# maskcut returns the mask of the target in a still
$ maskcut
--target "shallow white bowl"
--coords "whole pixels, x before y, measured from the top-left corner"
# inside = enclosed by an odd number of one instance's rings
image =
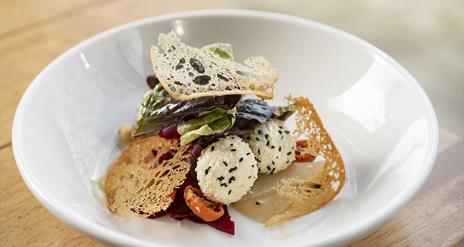
[[[438,135],[435,113],[428,98],[414,78],[389,56],[366,42],[347,33],[325,25],[295,17],[261,12],[243,11],[201,11],[166,15],[142,20],[115,28],[86,40],[63,54],[40,73],[25,93],[17,109],[13,129],[13,148],[18,167],[25,181],[38,200],[62,221],[95,238],[112,244],[136,246],[159,246],[166,245],[189,246],[241,246],[244,242],[251,246],[282,246],[343,245],[362,238],[382,225],[405,205],[424,182],[432,168],[436,156]],[[136,219],[120,219],[109,214],[103,205],[92,181],[101,178],[109,165],[121,150],[117,146],[117,129],[120,124],[134,119],[136,104],[146,89],[145,79],[152,71],[149,56],[149,46],[156,43],[158,34],[173,29],[186,43],[198,46],[214,42],[230,42],[239,60],[251,55],[262,55],[269,59],[278,70],[281,76],[273,103],[282,103],[283,96],[289,93],[308,96],[315,104],[346,161],[348,179],[343,191],[334,201],[318,211],[271,230],[267,230],[260,224],[246,218],[235,211],[230,212],[236,223],[236,236],[230,236],[203,225],[186,222],[179,223],[167,217],[156,220]]]

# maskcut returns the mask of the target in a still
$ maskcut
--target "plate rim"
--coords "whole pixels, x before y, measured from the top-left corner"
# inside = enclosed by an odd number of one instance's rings
[[[21,143],[23,113],[27,106],[31,104],[32,97],[37,93],[41,79],[57,64],[81,49],[95,42],[127,29],[156,22],[181,18],[212,17],[242,17],[274,20],[307,26],[335,34],[358,44],[376,54],[386,61],[405,78],[405,82],[410,84],[419,94],[425,104],[427,121],[430,125],[429,133],[430,139],[430,144],[426,153],[428,154],[424,163],[424,175],[413,184],[396,196],[383,211],[372,215],[352,228],[347,228],[334,234],[321,238],[316,241],[309,240],[299,243],[293,246],[328,245],[353,241],[365,236],[378,228],[400,211],[414,196],[422,186],[430,174],[436,159],[438,147],[438,124],[435,111],[429,98],[414,77],[394,59],[378,48],[364,40],[350,33],[326,24],[303,18],[284,14],[261,11],[229,9],[215,9],[213,10],[201,10],[177,12],[155,16],[133,21],[109,29],[84,40],[67,50],[51,62],[35,77],[21,98],[14,116],[12,132],[12,144],[15,160],[19,171],[28,188],[39,201],[52,215],[81,232],[96,239],[110,243],[121,245],[165,246],[162,244],[142,239],[109,229],[90,220],[71,213],[67,213],[53,197],[45,191],[40,189],[40,183],[34,180],[33,174],[29,174],[25,167],[24,154]]]

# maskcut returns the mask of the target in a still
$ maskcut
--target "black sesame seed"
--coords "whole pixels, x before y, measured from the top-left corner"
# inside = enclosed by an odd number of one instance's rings
[[[223,164],[226,166],[228,166],[227,162],[223,161]]]
[[[268,169],[266,170],[271,170],[270,166],[265,167]]]
[[[257,137],[256,136],[256,141],[260,141],[261,140]]]
[[[268,139],[269,137],[269,135],[267,134],[265,134],[265,138]]]
[[[260,128],[258,131],[259,136],[260,135],[262,135],[262,132]]]
[[[185,63],[185,58],[181,58],[179,61],[179,63]]]
[[[252,176],[248,176],[248,179],[251,179]]]
[[[229,178],[229,184],[234,181],[235,181],[235,177],[233,176]]]
[[[247,155],[248,156],[252,153],[249,152],[245,154]]]
[[[229,169],[229,173],[233,172],[233,171],[237,170],[237,167],[234,167]]]
[[[284,132],[287,134],[291,133],[287,130]]]
[[[275,170],[275,169],[274,167],[271,171],[271,174],[273,174]]]
[[[258,151],[258,155],[261,155],[261,152],[259,148]]]
[[[283,133],[282,130],[278,130],[279,134],[282,134]]]
[[[217,178],[218,181],[222,181],[224,178],[225,177],[221,176]]]
[[[236,150],[237,149],[232,149],[229,151],[235,152]]]
[[[281,148],[282,150],[281,146],[279,146],[278,151],[281,152]]]
[[[266,146],[269,146],[270,144],[269,139],[266,144]]]
[[[230,195],[232,191],[233,190],[229,190],[228,194]]]
[[[258,201],[254,202],[257,204],[255,205],[259,205],[262,204]]]
[[[261,160],[256,158],[256,161],[259,163],[261,163]]]
[[[254,166],[256,165],[252,165],[252,168],[256,167]]]
[[[233,144],[233,143],[231,143],[230,145],[232,148]]]
[[[275,164],[274,160],[273,159],[272,161],[271,161],[274,166]]]
[[[211,149],[209,150],[214,151],[215,147],[216,146],[211,146]]]
[[[287,154],[288,156],[291,155],[292,152],[288,152]]]
[[[243,157],[242,156],[239,160],[239,162],[242,162],[243,161]]]
[[[229,186],[225,183],[221,183],[220,186],[227,187]]]
[[[208,167],[205,171],[205,175],[207,175],[208,174],[210,169],[212,168],[210,167]]]
[[[274,149],[276,147],[272,145],[271,148],[272,149]]]

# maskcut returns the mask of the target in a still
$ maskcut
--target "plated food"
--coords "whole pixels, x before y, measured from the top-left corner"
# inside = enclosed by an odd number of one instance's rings
[[[307,98],[287,96],[288,105],[270,106],[264,99],[273,99],[275,84],[278,78],[277,72],[264,57],[250,57],[242,63],[235,62],[231,45],[218,43],[196,48],[184,44],[173,32],[159,35],[159,47],[152,47],[151,54],[154,74],[147,78],[149,89],[139,104],[134,129],[127,125],[121,127],[120,134],[127,144],[120,156],[109,169],[104,182],[104,190],[109,211],[122,215],[138,215],[154,219],[166,215],[178,220],[187,219],[197,223],[207,224],[221,231],[234,234],[234,224],[228,212],[228,206],[232,205],[240,212],[271,227],[318,209],[332,200],[341,190],[345,181],[344,163],[341,156],[322,123],[313,105]],[[292,132],[285,123],[293,119],[297,128]]]

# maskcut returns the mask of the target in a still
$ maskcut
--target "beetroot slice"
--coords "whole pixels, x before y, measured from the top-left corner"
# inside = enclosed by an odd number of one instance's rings
[[[163,216],[168,214],[168,213],[167,209],[166,211],[162,211],[149,216],[147,217],[150,219],[155,219]]]
[[[177,131],[177,124],[175,123],[172,124],[164,128],[159,132],[159,136],[168,139],[179,139],[180,137],[179,133]]]
[[[224,205],[224,214],[222,217],[215,221],[211,222],[206,222],[207,224],[216,229],[220,231],[234,235],[235,231],[235,224],[232,220],[228,212],[228,207]]]

